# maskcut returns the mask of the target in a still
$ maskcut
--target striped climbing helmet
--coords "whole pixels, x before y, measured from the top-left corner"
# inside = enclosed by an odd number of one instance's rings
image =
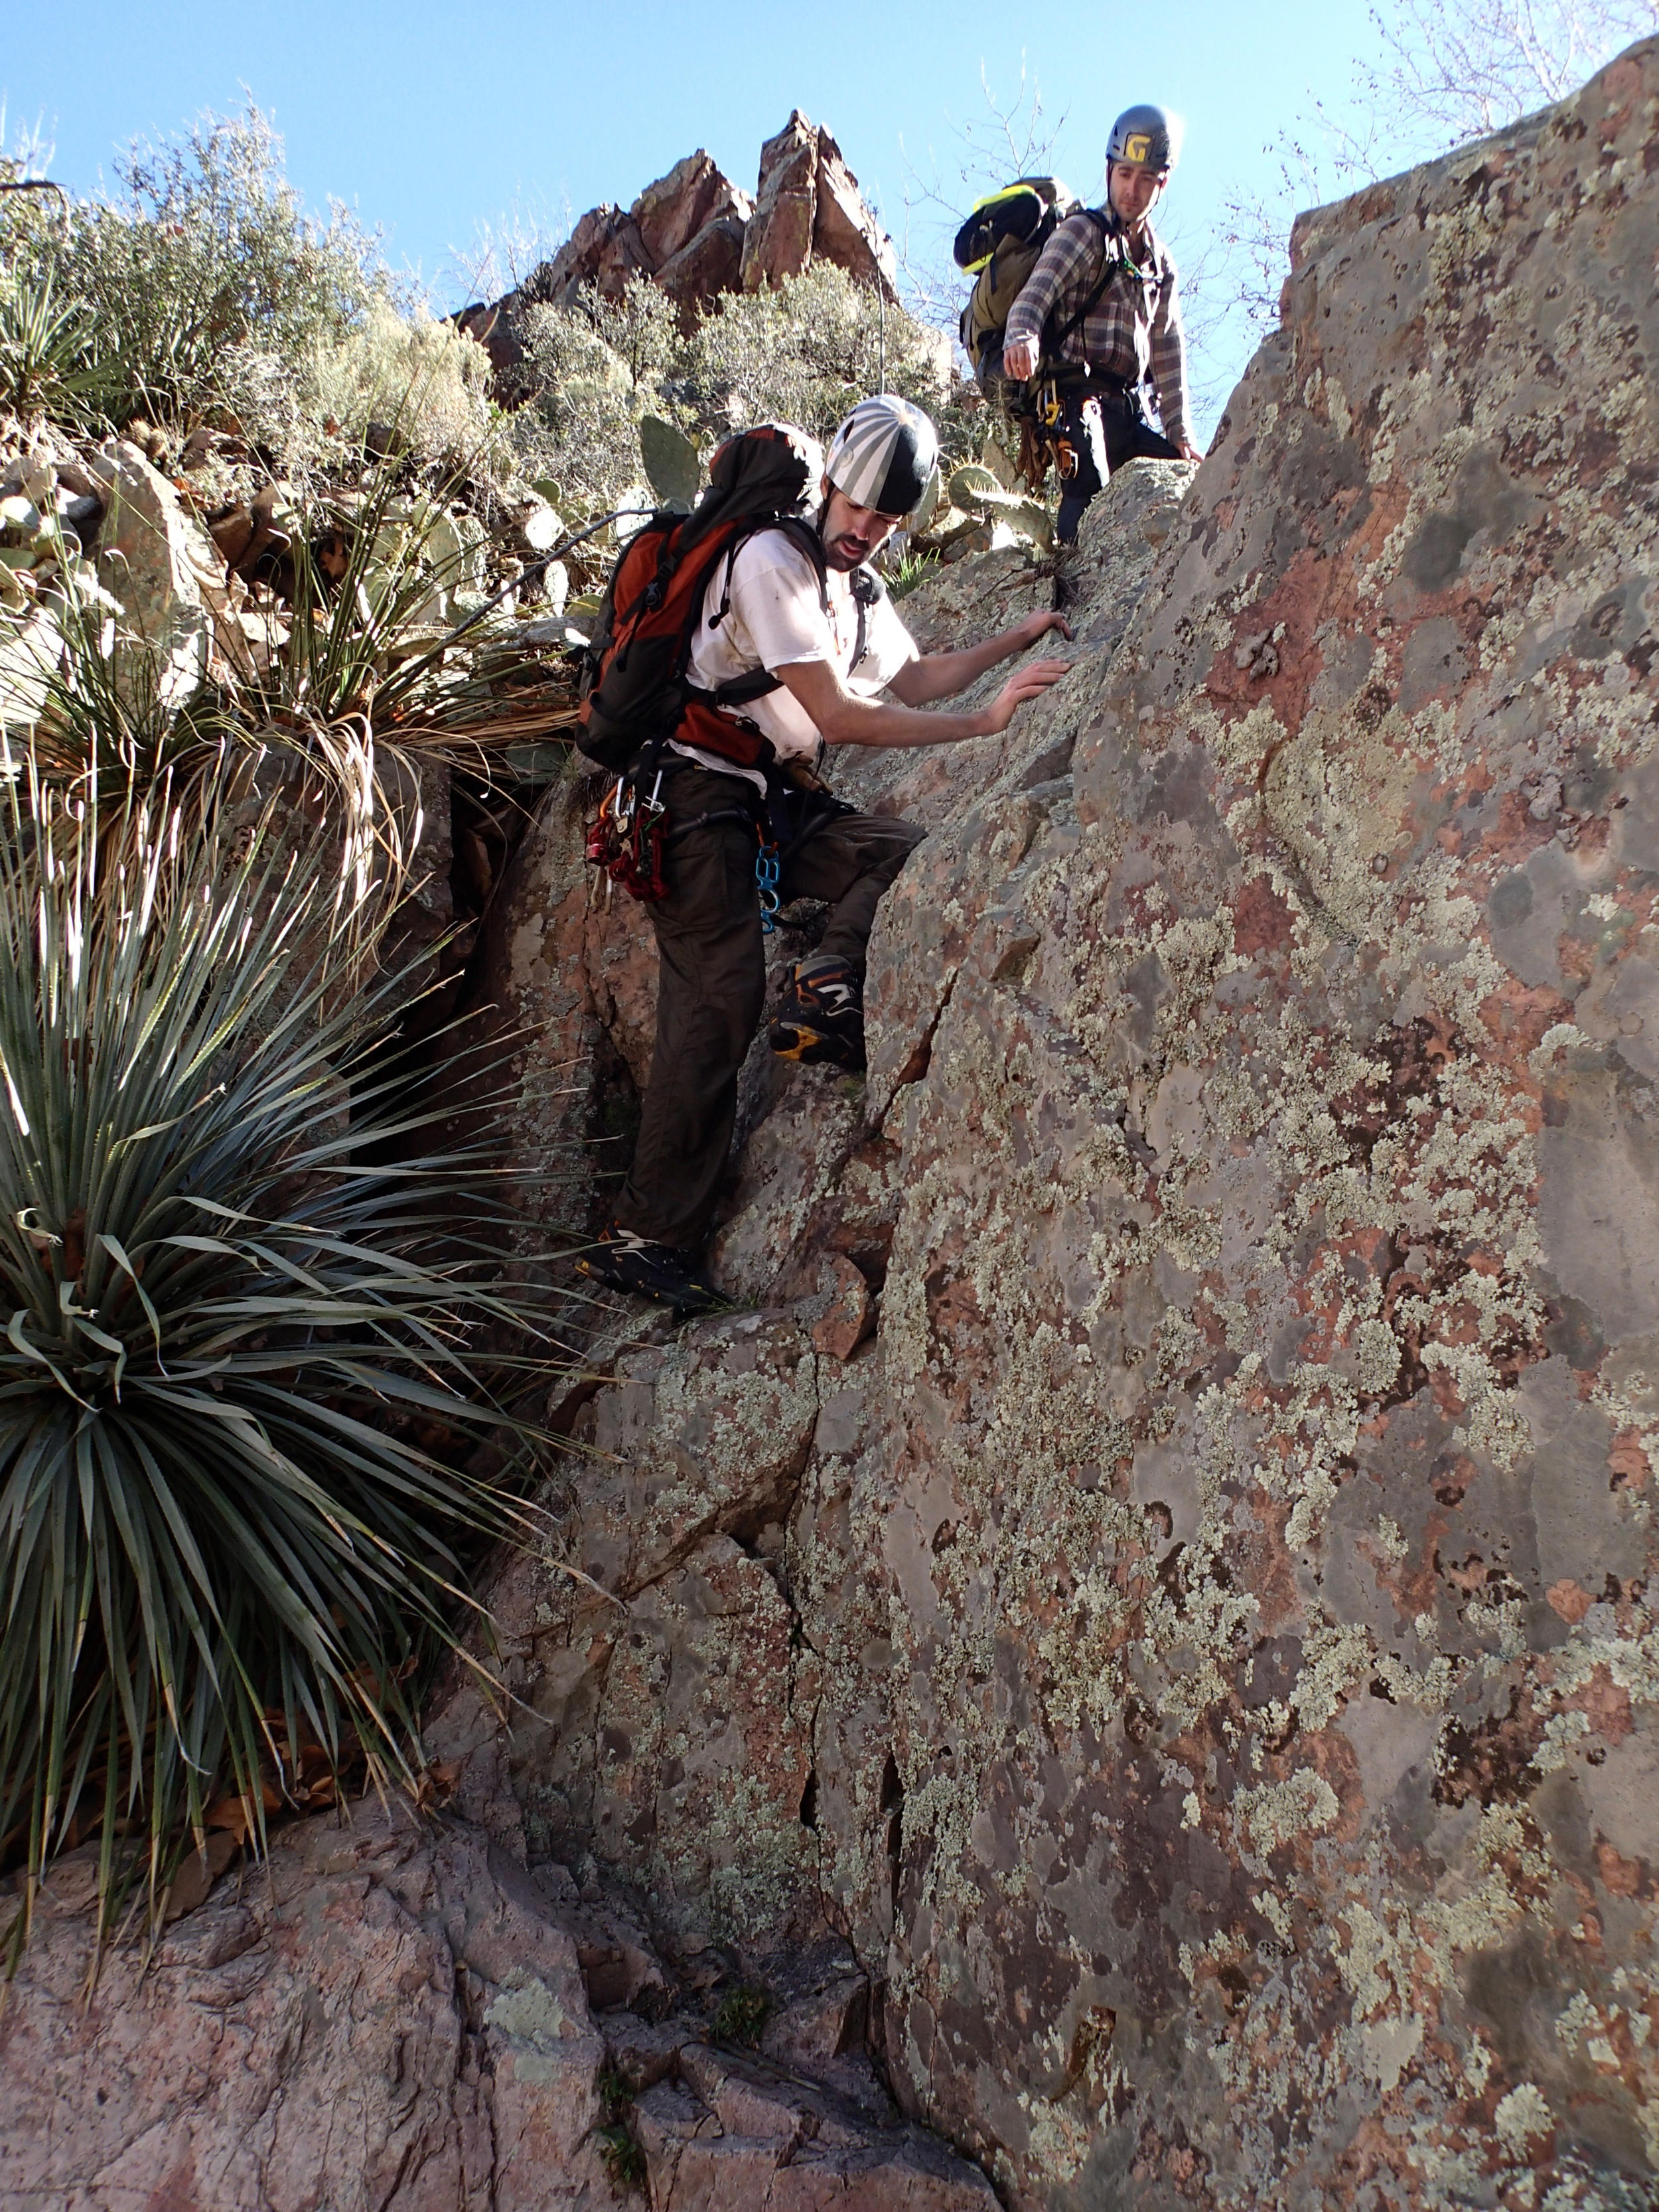
[[[908,516],[921,501],[938,462],[939,441],[933,424],[921,409],[897,396],[884,394],[860,401],[838,428],[829,445],[825,471],[830,483],[856,506],[890,517]]]

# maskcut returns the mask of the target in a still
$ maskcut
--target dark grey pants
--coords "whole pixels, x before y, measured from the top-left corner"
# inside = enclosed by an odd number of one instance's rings
[[[696,1249],[708,1235],[726,1162],[735,1119],[738,1076],[764,1002],[764,955],[755,872],[757,835],[746,823],[726,822],[690,830],[669,849],[667,897],[648,907],[660,953],[655,1045],[633,1163],[616,1210],[619,1224],[651,1241]],[[847,959],[861,977],[878,903],[925,832],[896,819],[847,814],[830,820],[783,863],[779,889],[783,902],[805,896],[830,902],[833,909],[819,950]],[[744,804],[735,780],[693,765],[675,772],[663,787],[672,823]]]
[[[1134,396],[1109,386],[1091,394],[1080,389],[1067,399],[1060,428],[1077,459],[1074,476],[1061,480],[1055,537],[1063,544],[1075,540],[1085,506],[1103,487],[1109,474],[1132,458],[1179,459],[1178,448],[1146,422]]]

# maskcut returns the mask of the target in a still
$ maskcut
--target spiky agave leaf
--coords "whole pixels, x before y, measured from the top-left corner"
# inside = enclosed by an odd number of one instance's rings
[[[529,1379],[483,1346],[524,1328],[532,1294],[495,1279],[508,1208],[476,1156],[410,1156],[425,1139],[368,1057],[398,983],[349,994],[330,955],[349,921],[333,858],[257,837],[240,857],[159,796],[134,807],[118,840],[33,776],[15,779],[0,866],[0,1832],[27,1868],[24,1908],[12,1924],[15,1961],[40,1870],[78,1833],[100,1833],[104,1929],[136,1883],[154,1918],[180,1846],[228,1790],[260,1831],[262,1775],[288,1784],[304,1746],[365,1759],[374,1778],[410,1778],[419,1765],[413,1680],[423,1654],[455,1642],[468,1537],[507,1532],[513,1510],[451,1464],[503,1419],[500,1400]]]

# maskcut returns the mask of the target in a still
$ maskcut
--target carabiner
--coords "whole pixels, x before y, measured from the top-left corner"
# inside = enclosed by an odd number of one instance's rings
[[[775,928],[775,917],[781,904],[779,893],[780,864],[776,848],[762,845],[757,854],[755,867],[763,932],[765,936],[773,933]]]

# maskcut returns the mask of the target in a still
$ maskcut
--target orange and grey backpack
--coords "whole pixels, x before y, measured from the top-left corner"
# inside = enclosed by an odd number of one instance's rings
[[[779,678],[761,668],[708,691],[691,683],[690,661],[709,583],[722,560],[726,562],[726,597],[710,621],[717,624],[729,610],[732,563],[741,545],[761,530],[781,530],[809,556],[828,611],[826,563],[819,532],[802,511],[814,485],[815,458],[803,435],[786,426],[767,424],[730,439],[717,451],[710,468],[710,489],[690,514],[659,510],[632,537],[613,568],[584,666],[578,746],[592,761],[617,774],[631,769],[647,748],[657,753],[671,737],[749,769],[770,766],[773,748],[757,728],[719,710],[744,705],[779,688]]]

